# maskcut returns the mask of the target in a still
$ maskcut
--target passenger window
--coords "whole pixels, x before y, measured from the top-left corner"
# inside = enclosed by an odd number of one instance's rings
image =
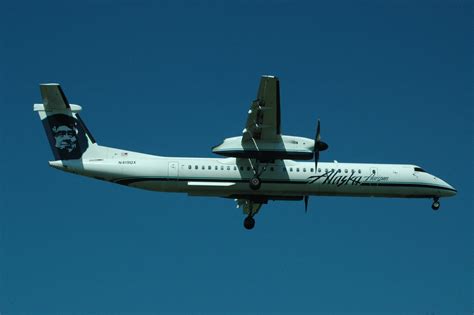
[[[238,170],[237,169],[236,165],[235,167],[234,165],[234,171]]]
[[[376,174],[376,171],[374,170],[372,170],[372,174]]]
[[[248,165],[247,170],[248,171],[250,171],[250,167]]]
[[[240,170],[243,171],[244,169],[244,167],[242,166],[240,166]]]
[[[328,171],[327,167],[325,170],[326,174]]]
[[[230,170],[230,166],[227,166],[227,170]]]
[[[221,166],[221,170],[224,170],[224,166]]]
[[[303,172],[306,172],[306,168],[303,168]]]
[[[188,165],[188,169],[192,169],[192,166],[190,165]]]
[[[202,166],[202,170],[205,170],[205,166],[203,164]]]
[[[209,170],[213,169],[212,168],[209,164],[208,169]]]
[[[286,171],[286,167],[283,167],[283,171]]]
[[[296,172],[299,172],[299,168],[296,168]]]
[[[218,166],[216,164],[215,169],[216,170],[218,170]]]
[[[361,174],[361,170],[359,168],[358,173]]]
[[[343,170],[346,172],[344,173],[348,173],[348,169]]]
[[[273,171],[274,171],[274,167],[270,167],[270,170]]]
[[[318,172],[320,173],[321,172],[321,168],[318,168]],[[310,170],[313,171],[313,169]]]
[[[195,169],[198,170],[198,165],[195,165]]]
[[[293,168],[291,166],[289,170],[290,170],[291,173],[293,170]]]

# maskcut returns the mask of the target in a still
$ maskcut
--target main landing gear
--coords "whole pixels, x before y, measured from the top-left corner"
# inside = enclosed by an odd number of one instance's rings
[[[247,199],[236,199],[237,205],[238,208],[242,208],[245,215],[246,214],[247,215],[243,223],[245,229],[249,230],[253,229],[255,225],[255,221],[254,217],[259,211],[262,205],[262,203],[255,202],[251,200]]]
[[[433,200],[432,209],[435,211],[439,209],[440,207],[439,197],[435,197]]]
[[[250,158],[249,160],[250,164],[252,165],[252,169],[254,173],[254,175],[249,181],[249,187],[253,190],[257,190],[260,188],[262,181],[261,183],[260,175],[266,170],[266,166],[262,167],[260,171],[259,170],[259,161],[257,160],[256,159],[255,166],[252,164]]]
[[[250,230],[254,228],[255,224],[255,219],[249,214],[244,220],[244,227],[248,230]]]
[[[258,190],[260,188],[261,184],[261,179],[257,176],[255,175],[254,177],[250,179],[249,184],[250,188],[253,190]]]

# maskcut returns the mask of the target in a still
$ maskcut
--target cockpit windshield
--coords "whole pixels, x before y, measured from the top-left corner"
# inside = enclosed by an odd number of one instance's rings
[[[415,167],[414,170],[416,172],[427,172],[425,170],[419,167]]]

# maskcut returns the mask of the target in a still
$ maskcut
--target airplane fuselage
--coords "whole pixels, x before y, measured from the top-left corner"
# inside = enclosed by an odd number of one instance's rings
[[[61,161],[50,162],[50,166],[74,173],[142,189],[167,192],[181,192],[196,196],[217,196],[231,198],[249,198],[253,196],[273,200],[297,200],[308,195],[343,196],[358,196],[424,198],[451,196],[457,192],[454,188],[439,178],[424,171],[415,165],[320,162],[316,171],[313,162],[282,160],[252,166],[252,160],[232,158],[204,158],[162,157],[109,148],[108,158]],[[256,166],[262,172],[260,176],[262,184],[258,191],[250,189],[248,182],[253,177]]]

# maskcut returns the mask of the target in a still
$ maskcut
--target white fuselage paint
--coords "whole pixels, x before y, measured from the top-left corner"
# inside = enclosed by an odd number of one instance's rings
[[[419,198],[446,197],[456,195],[456,190],[443,180],[425,172],[415,171],[415,165],[322,162],[318,163],[318,171],[314,172],[314,162],[304,162],[289,160],[278,160],[273,163],[260,163],[260,169],[267,167],[261,174],[262,186],[257,190],[250,189],[248,182],[254,174],[249,160],[232,158],[200,158],[162,157],[115,149],[106,148],[108,152],[104,158],[61,161],[49,162],[53,167],[74,173],[142,189],[167,192],[180,192],[198,196],[210,196],[233,197],[253,196],[282,197],[301,197],[307,195],[346,196],[365,196]]]

